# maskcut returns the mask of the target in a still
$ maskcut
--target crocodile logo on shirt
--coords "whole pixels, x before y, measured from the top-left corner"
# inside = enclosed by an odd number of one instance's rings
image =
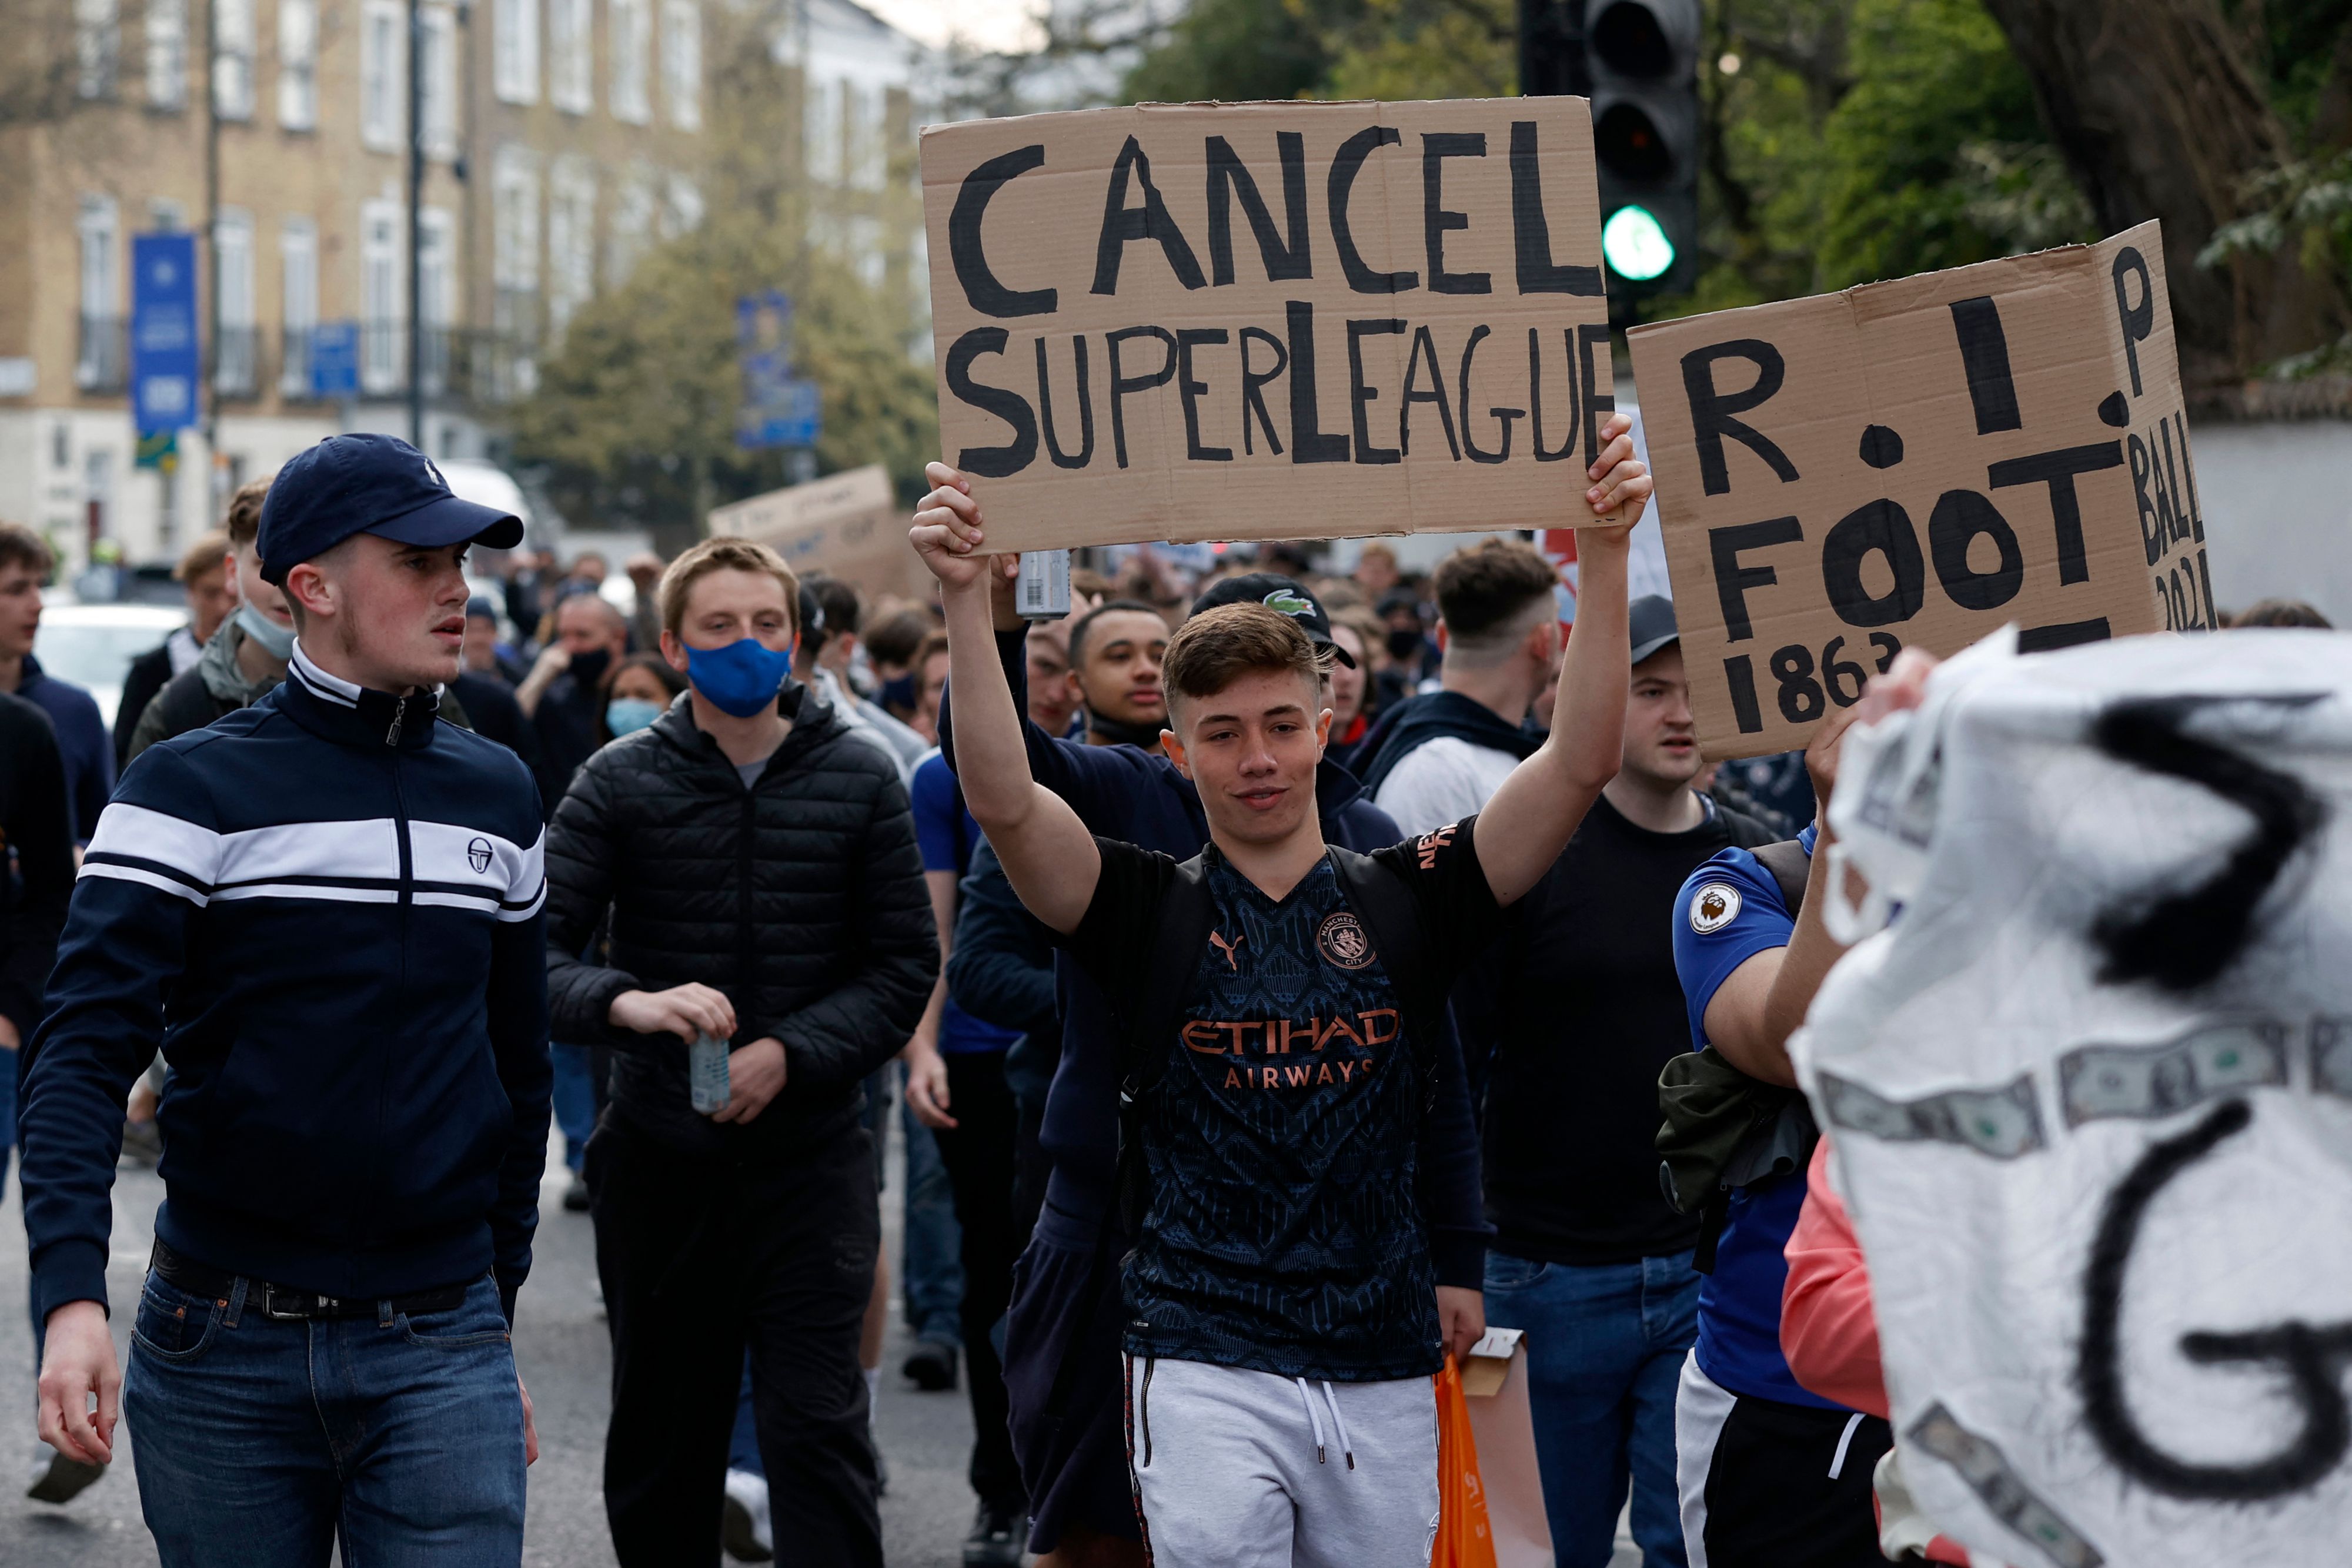
[[[1330,913],[1320,924],[1316,937],[1318,948],[1327,961],[1343,969],[1357,970],[1368,966],[1375,956],[1368,932],[1355,915],[1344,910]]]
[[[485,838],[478,836],[470,841],[467,850],[467,862],[472,871],[478,875],[487,873],[492,858],[492,848]]]

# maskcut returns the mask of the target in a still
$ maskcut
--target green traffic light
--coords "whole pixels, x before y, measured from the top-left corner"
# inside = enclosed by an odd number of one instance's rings
[[[1655,215],[1640,205],[1628,204],[1612,214],[1604,225],[1601,239],[1604,257],[1612,269],[1631,281],[1648,281],[1663,276],[1675,263],[1676,249]]]

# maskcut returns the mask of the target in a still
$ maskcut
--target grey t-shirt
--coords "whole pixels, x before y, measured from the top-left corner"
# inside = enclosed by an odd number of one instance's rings
[[[738,765],[736,769],[747,790],[754,788],[772,757],[772,753],[752,762]]]

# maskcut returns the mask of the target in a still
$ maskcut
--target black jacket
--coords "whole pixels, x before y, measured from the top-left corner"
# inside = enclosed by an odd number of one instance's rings
[[[47,714],[28,701],[0,693],[0,1014],[15,1026],[20,1044],[30,1040],[41,1018],[42,988],[53,965],[75,875],[72,855],[73,823],[63,762]],[[15,1060],[0,1055],[0,1071],[15,1071]],[[16,875],[8,874],[4,862],[12,850],[16,862]],[[0,1136],[14,1136],[11,1128],[0,1131]]]
[[[117,704],[112,730],[118,773],[128,765],[131,740],[141,715],[174,676],[171,643],[167,641],[131,660]]]
[[[804,1155],[857,1125],[862,1080],[903,1048],[919,1020],[939,969],[938,944],[907,796],[891,764],[803,686],[791,685],[780,701],[794,727],[750,791],[714,741],[695,726],[686,695],[650,727],[611,743],[583,764],[550,827],[548,958],[554,1038],[616,1047],[611,1103],[622,1120],[683,1154],[765,1162]],[[749,1124],[720,1124],[691,1110],[684,1041],[614,1029],[606,1019],[612,999],[625,989],[660,989],[698,981],[726,993],[738,1014],[737,1047],[771,1036],[785,1045],[789,1073],[783,1092]],[[610,910],[612,924],[605,965],[580,959]]]

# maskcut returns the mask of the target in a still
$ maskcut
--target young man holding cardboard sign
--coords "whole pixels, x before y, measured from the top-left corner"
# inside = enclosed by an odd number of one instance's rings
[[[957,749],[967,798],[1024,902],[1126,1006],[1124,1176],[1139,1243],[1126,1265],[1130,1464],[1147,1542],[1169,1566],[1308,1563],[1360,1568],[1426,1563],[1437,1509],[1435,1406],[1428,1377],[1484,1329],[1470,1260],[1484,1250],[1478,1218],[1425,1215],[1416,1179],[1415,1140],[1445,988],[1512,903],[1547,870],[1618,763],[1627,664],[1623,528],[1591,534],[1585,551],[1584,632],[1571,645],[1554,736],[1498,789],[1484,814],[1363,858],[1326,846],[1312,784],[1328,726],[1313,645],[1295,620],[1264,605],[1235,603],[1195,616],[1171,640],[1164,672],[1172,727],[1161,744],[1200,789],[1213,844],[1192,862],[1090,836],[1068,806],[1030,779],[1022,729],[993,646],[989,577],[1014,562],[985,556],[982,512],[963,476],[940,465],[911,538],[943,587],[958,695]],[[1638,518],[1651,486],[1613,418],[1586,498],[1595,517]]]

